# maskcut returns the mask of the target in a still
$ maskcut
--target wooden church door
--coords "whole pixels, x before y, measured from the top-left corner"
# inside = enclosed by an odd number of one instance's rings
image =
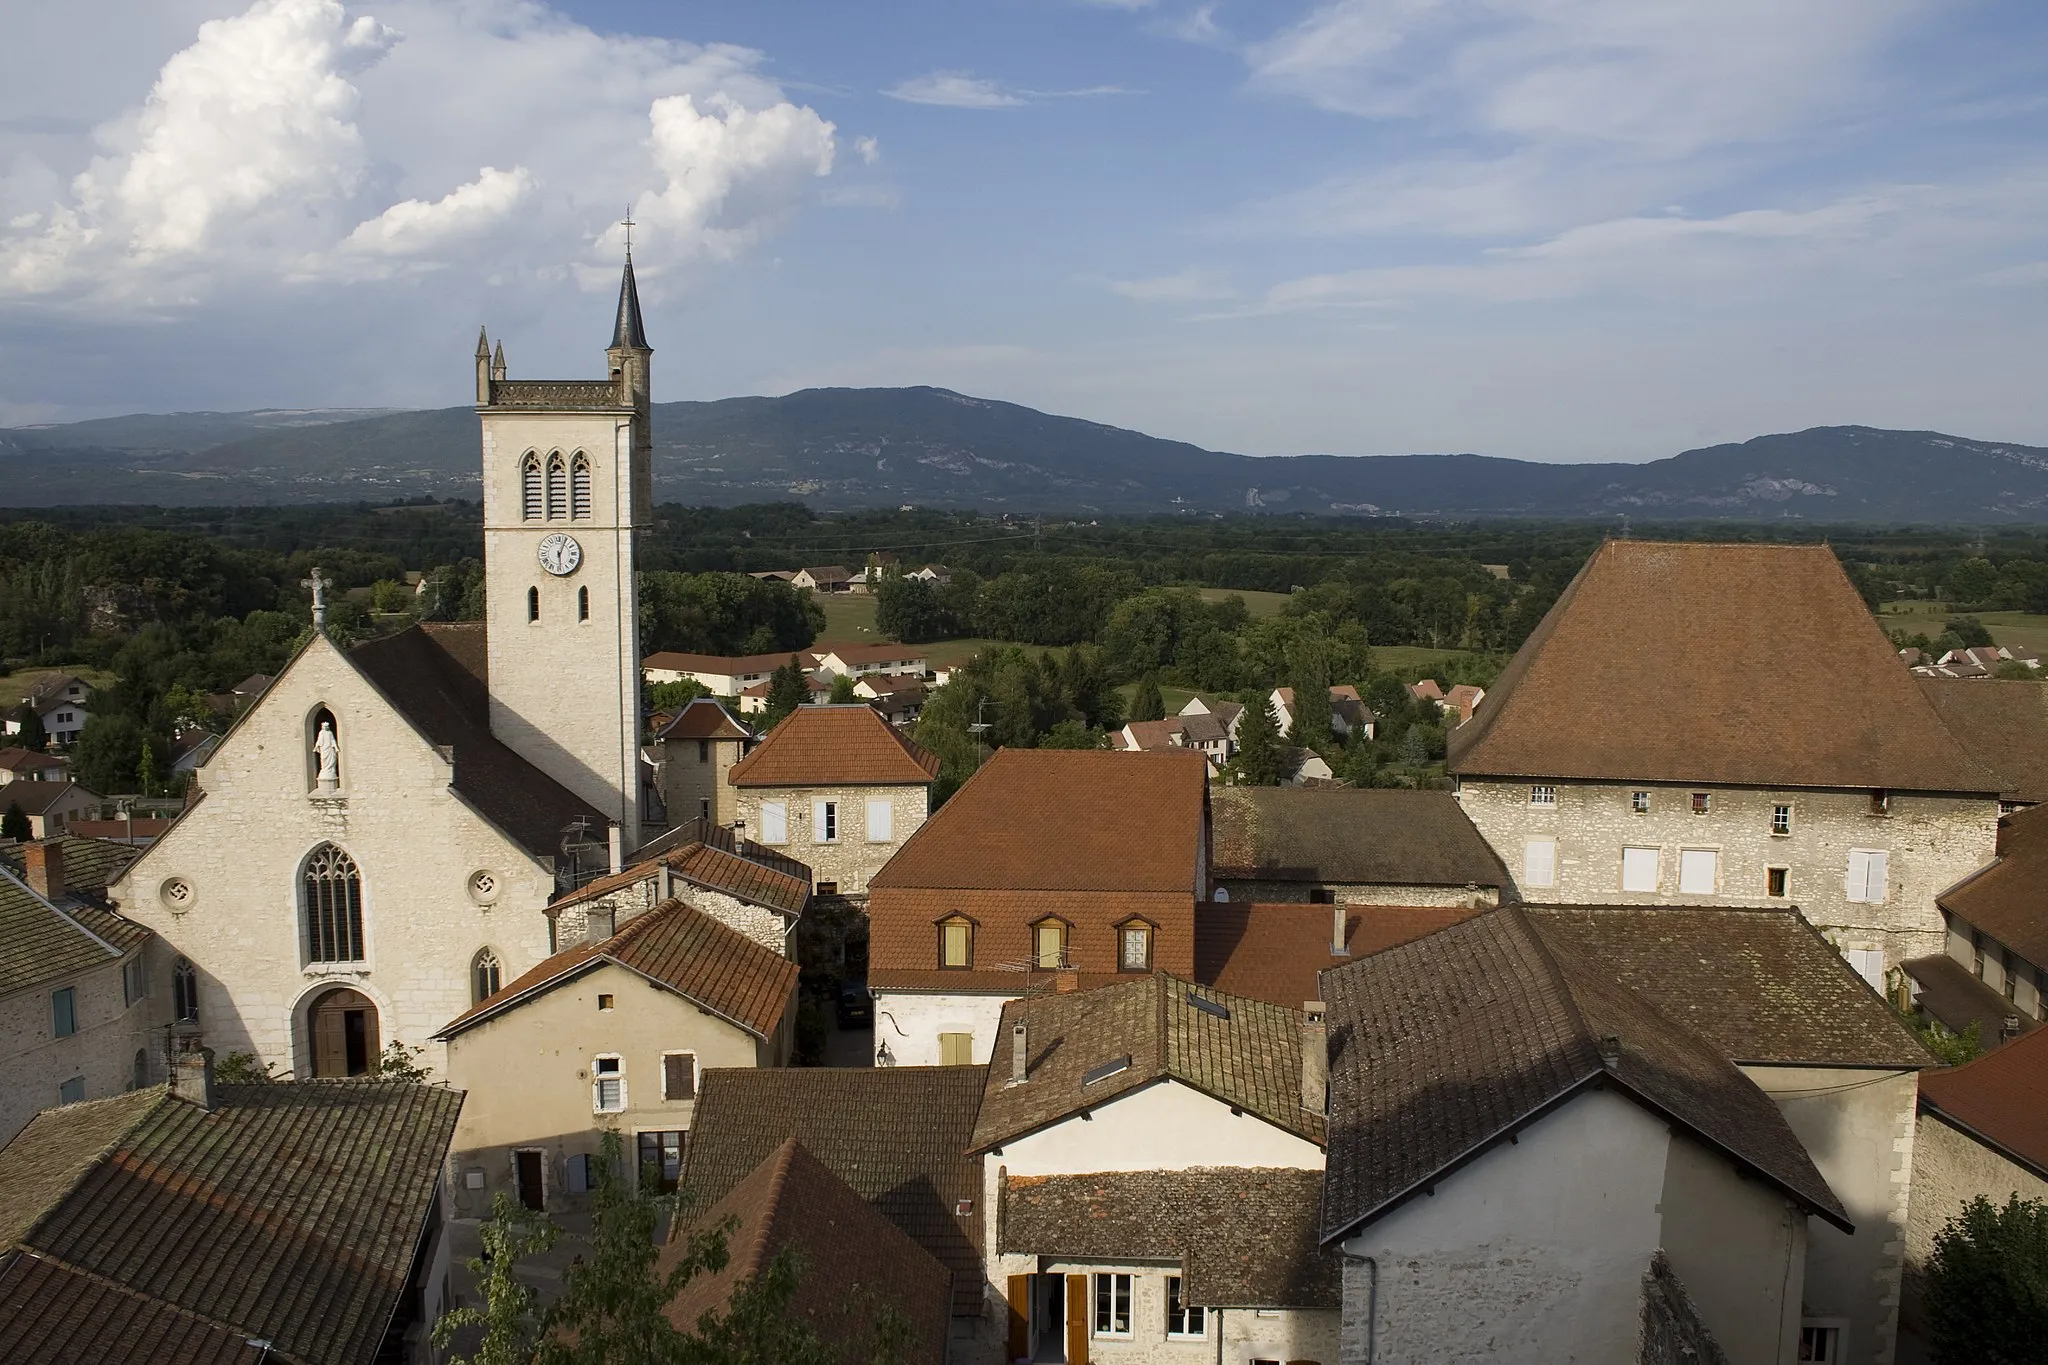
[[[318,999],[311,1014],[315,1078],[340,1078],[370,1074],[376,1065],[379,1049],[378,1021],[375,1006],[368,998],[353,990],[336,989]]]

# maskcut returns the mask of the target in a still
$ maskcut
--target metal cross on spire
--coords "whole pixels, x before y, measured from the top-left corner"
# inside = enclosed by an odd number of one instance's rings
[[[630,204],[622,222],[625,232],[625,251],[627,264],[631,264],[632,234],[632,229],[635,224],[631,214]]]
[[[300,586],[311,589],[312,599],[312,622],[315,631],[324,631],[326,610],[325,590],[333,585],[333,580],[323,577],[321,569],[315,565],[309,578],[301,581]]]

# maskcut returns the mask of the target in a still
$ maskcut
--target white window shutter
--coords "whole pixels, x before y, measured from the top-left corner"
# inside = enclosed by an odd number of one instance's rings
[[[1528,840],[1525,846],[1524,871],[1524,882],[1527,886],[1546,888],[1554,886],[1556,881],[1556,844],[1554,840]]]
[[[769,844],[781,844],[786,842],[788,836],[786,803],[782,801],[765,801],[761,806],[762,842]]]
[[[869,798],[866,803],[866,817],[865,826],[866,838],[871,841],[886,842],[893,839],[893,802],[888,798]]]
[[[1849,856],[1847,883],[1847,898],[1853,902],[1880,904],[1888,898],[1888,854],[1883,851],[1852,850]]]
[[[1680,882],[1679,889],[1682,894],[1713,895],[1717,889],[1718,855],[1714,850],[1681,850],[1680,857]]]
[[[1884,953],[1880,950],[1845,950],[1844,957],[1855,971],[1877,992],[1884,994]]]
[[[1625,847],[1622,853],[1622,891],[1655,893],[1659,889],[1660,875],[1660,850],[1652,847]]]
[[[828,841],[828,802],[816,799],[813,803],[812,814],[811,841],[815,843]]]

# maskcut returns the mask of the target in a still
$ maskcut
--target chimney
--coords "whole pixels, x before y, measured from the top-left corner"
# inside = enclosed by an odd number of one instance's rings
[[[1328,1102],[1328,1071],[1327,1028],[1325,1020],[1325,1002],[1318,1000],[1305,1001],[1301,1049],[1301,1104],[1303,1109],[1318,1114],[1326,1114]]]
[[[1060,969],[1055,973],[1054,982],[1055,993],[1062,994],[1078,992],[1078,971],[1071,969]]]
[[[1618,1035],[1606,1033],[1599,1041],[1599,1053],[1603,1067],[1610,1070],[1617,1068],[1621,1057],[1621,1047]]]
[[[201,1048],[176,1054],[172,1068],[172,1091],[178,1097],[209,1111],[214,1108],[215,1055],[212,1049]]]
[[[671,868],[666,854],[657,863],[657,889],[656,904],[664,904],[674,895]]]
[[[1330,952],[1332,957],[1344,957],[1349,956],[1346,928],[1347,920],[1345,905],[1334,901],[1332,905],[1331,947]]]
[[[1013,1086],[1025,1083],[1028,1077],[1027,1025],[1021,1021],[1014,1024],[1011,1033],[1012,1042],[1011,1057],[1011,1075],[1008,1084]]]
[[[61,837],[23,844],[24,868],[24,880],[40,896],[53,903],[63,900],[67,894]]]
[[[621,824],[612,821],[608,827],[609,872],[616,875],[623,870],[623,834]]]

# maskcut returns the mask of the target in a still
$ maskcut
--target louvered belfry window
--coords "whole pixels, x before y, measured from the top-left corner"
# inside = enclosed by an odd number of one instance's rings
[[[561,519],[567,515],[567,468],[562,456],[558,453],[549,456],[546,472],[546,516],[548,520]]]
[[[527,520],[541,519],[544,513],[543,498],[542,473],[539,457],[535,454],[529,453],[524,459],[522,465],[522,517]]]
[[[591,463],[585,455],[579,453],[574,457],[571,467],[571,489],[570,512],[572,519],[587,520],[591,515]]]
[[[315,850],[306,863],[303,884],[308,960],[320,962],[362,961],[364,938],[360,879],[357,867],[348,854],[330,844]]]

